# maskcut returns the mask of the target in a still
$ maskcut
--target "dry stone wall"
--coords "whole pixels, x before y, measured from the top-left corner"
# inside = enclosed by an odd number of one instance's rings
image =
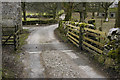
[[[22,18],[21,7],[21,3],[19,2],[2,2],[2,26],[8,27],[12,27],[16,25],[17,23],[20,27],[22,25],[22,21],[21,16]]]

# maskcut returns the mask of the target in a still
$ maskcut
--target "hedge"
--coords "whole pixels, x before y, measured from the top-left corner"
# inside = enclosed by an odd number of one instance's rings
[[[40,20],[28,21],[22,21],[22,24],[25,25],[29,25],[42,24],[52,24],[57,23],[57,20],[52,19],[50,20]]]

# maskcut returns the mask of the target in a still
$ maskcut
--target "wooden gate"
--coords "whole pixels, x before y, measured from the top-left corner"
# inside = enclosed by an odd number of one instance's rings
[[[69,41],[70,41],[75,45],[78,47],[80,47],[81,51],[83,49],[85,49],[91,52],[92,51],[93,52],[102,54],[103,53],[103,49],[106,37],[106,33],[98,30],[90,29],[90,28],[85,26],[85,23],[77,23],[77,27],[76,25],[73,25],[73,21],[71,24],[71,22],[69,23],[64,21],[62,24],[63,26],[66,26],[67,30],[67,34],[66,32]],[[63,25],[64,23],[65,25]],[[64,31],[66,31],[65,29]]]
[[[19,35],[20,29],[19,31],[18,25],[15,25],[15,27],[2,27],[2,44],[3,46],[10,45],[14,45],[14,50],[16,51],[18,49],[19,45]]]

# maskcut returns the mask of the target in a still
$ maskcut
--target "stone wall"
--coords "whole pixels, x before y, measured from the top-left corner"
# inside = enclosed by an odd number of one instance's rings
[[[22,18],[21,7],[21,3],[19,2],[2,2],[2,26],[5,27],[12,27],[16,25],[17,23],[20,27],[22,25],[22,21],[21,16]]]

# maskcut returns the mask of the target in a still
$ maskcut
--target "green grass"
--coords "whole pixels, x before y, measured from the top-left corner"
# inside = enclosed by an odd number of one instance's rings
[[[20,41],[19,45],[20,43],[20,48],[27,43],[26,40],[28,37],[30,33],[29,33],[28,29],[23,29],[22,34],[20,36],[19,43]]]
[[[34,13],[30,12],[32,13],[28,12],[30,13],[26,12],[26,16],[31,15],[39,15],[39,13]],[[23,13],[22,14],[23,16]]]
[[[68,40],[64,33],[59,30],[59,29],[58,27],[55,31],[55,34],[59,35],[57,36],[61,38],[60,39],[64,41],[65,42],[69,41]]]
[[[25,21],[32,21],[39,20],[39,18],[26,18],[27,20]],[[23,21],[24,21],[23,17],[22,20]]]
[[[109,31],[109,29],[113,28],[115,25],[115,19],[109,19],[109,22],[104,22],[102,24],[102,31],[108,33]],[[98,18],[94,19],[96,20],[96,26],[98,30],[100,26],[101,27],[101,19]],[[104,21],[104,19],[102,19],[102,21]]]
[[[109,17],[109,22],[104,22],[104,18],[99,18],[95,17],[96,23],[96,27],[98,30],[101,26],[101,19],[102,21],[102,31],[108,33],[109,29],[113,28],[115,25],[115,19],[110,19]],[[79,13],[73,13],[72,16],[72,20],[74,21],[79,20]],[[90,13],[87,14],[88,16],[85,21],[88,22],[88,20],[92,18],[92,14]]]
[[[115,8],[109,8],[109,11],[112,12],[117,12],[117,7]]]
[[[64,12],[64,10],[60,10],[58,13],[58,15],[65,13]]]
[[[32,21],[41,20],[45,21],[50,20],[52,20],[52,18],[26,18],[27,20],[25,21]],[[23,21],[24,21],[23,17],[22,20]]]
[[[26,12],[26,16],[31,15],[39,15],[39,13],[30,12]],[[63,11],[65,10],[60,10],[60,12],[59,10],[57,14],[59,15],[65,12]],[[43,12],[45,13],[40,13],[40,15],[50,15],[50,14]],[[22,14],[23,16],[23,13]]]

